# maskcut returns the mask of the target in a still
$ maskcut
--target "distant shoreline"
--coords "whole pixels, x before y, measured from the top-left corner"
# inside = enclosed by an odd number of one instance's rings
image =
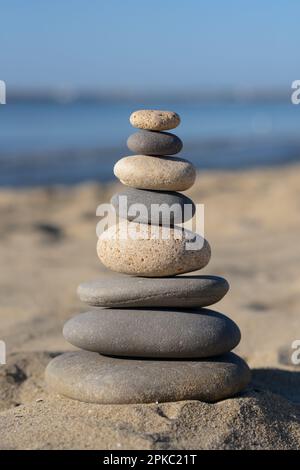
[[[48,97],[49,101],[45,104],[41,101],[43,94],[33,96],[36,101],[27,101],[33,99],[30,94],[16,96],[17,101],[13,105],[8,96],[8,105],[0,107],[1,118],[0,141],[0,186],[24,187],[63,184],[70,185],[92,180],[102,182],[112,179],[112,167],[117,160],[131,153],[126,146],[126,140],[131,133],[137,131],[130,126],[128,116],[133,110],[142,107],[158,107],[153,102],[147,102],[144,98],[139,101],[134,101],[128,95],[120,93],[121,98],[114,97],[115,101],[111,101],[112,95],[97,95],[97,99],[106,101],[87,101],[95,99],[95,94],[63,95],[64,99],[57,103],[57,96]],[[268,102],[254,102],[254,95],[249,96],[249,102],[233,101],[233,95],[227,95],[228,101],[211,101],[209,94],[205,95],[198,94],[198,99],[207,99],[198,103],[189,92],[189,102],[181,95],[182,102],[167,103],[170,95],[156,99],[164,107],[178,111],[182,119],[181,126],[174,132],[185,142],[180,156],[189,160],[200,170],[231,170],[280,165],[300,161],[300,108],[288,102],[274,102],[273,98]],[[222,100],[227,96],[223,93]],[[258,93],[255,99],[260,99]]]
[[[50,103],[60,103],[65,104],[83,102],[111,103],[115,102],[120,103],[140,102],[147,106],[147,104],[163,102],[164,103],[189,103],[193,102],[200,103],[227,102],[239,103],[287,102],[291,101],[291,89],[252,89],[220,90],[207,89],[203,91],[180,91],[176,92],[162,91],[143,92],[121,91],[76,90],[67,88],[59,89],[23,90],[19,89],[11,89],[7,88],[7,104],[12,103],[31,102]]]
[[[112,169],[113,165],[120,157],[120,151],[116,149],[115,153],[106,154],[107,159],[102,161],[100,153],[96,149],[89,151],[66,152],[64,155],[59,152],[41,158],[38,155],[20,159],[8,158],[4,161],[0,158],[0,190],[7,188],[16,189],[27,189],[39,187],[72,186],[91,183],[108,184],[116,181]],[[297,150],[292,154],[280,157],[279,154],[277,159],[272,158],[257,159],[254,161],[237,162],[239,156],[237,153],[231,163],[227,162],[212,165],[206,164],[197,165],[197,169],[200,174],[204,172],[215,173],[222,173],[246,171],[253,171],[280,168],[278,167],[286,168],[291,166],[300,164],[300,142]]]

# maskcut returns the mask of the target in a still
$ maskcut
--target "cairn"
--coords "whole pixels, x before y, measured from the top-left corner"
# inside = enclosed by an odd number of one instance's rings
[[[90,311],[76,316],[65,324],[63,333],[67,341],[83,350],[63,354],[52,360],[46,370],[46,381],[60,394],[86,402],[103,403],[135,403],[162,402],[193,399],[214,402],[234,395],[244,389],[250,379],[250,372],[246,363],[231,351],[240,342],[240,331],[237,325],[225,315],[206,308],[222,299],[229,289],[227,281],[219,276],[186,275],[204,267],[209,263],[211,252],[208,241],[181,226],[195,215],[195,205],[189,198],[179,192],[189,189],[195,181],[195,168],[189,161],[175,156],[182,148],[181,140],[169,131],[181,123],[178,114],[169,111],[141,110],[130,115],[130,123],[140,130],[129,137],[127,144],[134,155],[124,157],[115,164],[114,173],[125,186],[124,191],[113,196],[111,202],[120,219],[116,225],[111,226],[100,235],[97,246],[98,256],[105,266],[122,274],[81,284],[78,289],[79,298],[94,308]],[[198,243],[190,250],[192,242]],[[128,237],[128,226],[132,230]]]

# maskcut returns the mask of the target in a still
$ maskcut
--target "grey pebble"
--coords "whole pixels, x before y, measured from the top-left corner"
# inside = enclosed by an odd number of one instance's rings
[[[166,132],[159,132],[153,131],[141,130],[129,136],[127,143],[128,148],[133,152],[137,154],[152,155],[173,155],[179,153],[182,149],[183,145],[181,139],[174,134]]]
[[[80,299],[92,306],[112,307],[116,308],[133,307],[165,307],[182,308],[205,307],[216,303],[224,297],[229,289],[229,285],[225,278],[217,276],[194,275],[169,277],[162,280],[159,278],[140,278],[124,275],[115,275],[114,277],[99,279],[83,283],[78,286],[77,292]]]
[[[157,358],[202,358],[219,355],[230,351],[238,345],[241,336],[238,326],[230,319],[224,315],[209,309],[186,310],[154,309],[113,309],[97,308],[92,311],[77,315],[68,321],[64,326],[63,333],[66,340],[75,346],[85,350],[98,352],[106,355],[136,357]]]
[[[179,192],[146,190],[127,187],[121,192],[116,194],[112,197],[111,202],[119,216],[127,220],[149,224],[172,225],[185,222],[191,219],[195,213],[195,206],[192,200]]]

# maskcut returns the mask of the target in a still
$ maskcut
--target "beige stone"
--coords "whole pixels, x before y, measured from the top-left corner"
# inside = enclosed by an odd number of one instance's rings
[[[130,117],[130,122],[132,126],[141,129],[149,130],[160,131],[168,130],[176,128],[180,123],[180,118],[178,114],[174,112],[170,111],[152,110],[139,110],[132,113]]]
[[[157,277],[170,276],[190,272],[201,269],[207,265],[210,259],[211,251],[208,242],[201,237],[188,230],[184,230],[177,226],[172,228],[168,227],[157,226],[132,222],[120,221],[119,225],[114,225],[100,235],[97,245],[97,249],[98,255],[103,264],[110,269],[117,272],[139,276],[148,277]],[[191,242],[196,237],[196,244]]]
[[[125,156],[117,162],[114,167],[114,174],[124,185],[136,188],[143,189],[166,191],[168,190],[175,191],[183,191],[189,189],[194,183],[196,175],[196,170],[192,163],[182,158],[165,156],[164,157],[140,155]]]

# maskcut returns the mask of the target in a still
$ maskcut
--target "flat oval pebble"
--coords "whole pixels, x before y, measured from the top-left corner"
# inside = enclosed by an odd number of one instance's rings
[[[103,264],[111,270],[126,274],[131,274],[144,277],[162,277],[175,275],[199,270],[207,265],[211,256],[211,250],[207,241],[200,236],[188,230],[184,230],[176,226],[173,228],[124,221],[110,227],[100,235],[97,245],[97,249],[98,255]]]
[[[200,400],[206,402],[215,402],[235,395],[244,389],[250,381],[251,375],[248,366],[241,358],[232,353],[210,359],[196,360],[141,360],[107,357],[94,352],[78,351],[63,354],[53,359],[46,368],[46,381],[53,391],[64,396],[86,402],[104,404],[124,404],[166,402],[185,400]]]
[[[115,309],[95,308],[94,310],[75,316],[64,325],[63,333],[66,340],[75,346],[82,349],[101,353],[105,355],[153,358],[203,358],[213,356],[217,356],[230,351],[237,346],[240,340],[240,331],[236,324],[226,316],[208,309],[189,310],[151,309]]]
[[[131,188],[127,187],[121,192],[114,195],[111,199],[111,203],[119,216],[130,221],[134,220],[136,222],[156,224],[172,225],[185,222],[191,219],[195,213],[195,206],[192,200],[183,194],[175,192],[164,192]]]
[[[183,145],[181,140],[175,135],[171,133],[163,132],[158,132],[143,130],[141,130],[129,136],[127,140],[127,145],[130,150],[137,154],[154,155],[173,155],[179,153],[181,150]]]
[[[174,112],[170,111],[152,110],[139,110],[132,113],[130,117],[130,122],[132,126],[138,128],[148,130],[153,130],[158,131],[169,130],[177,127],[180,123],[180,118],[178,114]]]
[[[124,185],[135,188],[154,190],[184,191],[188,189],[194,184],[196,176],[196,170],[192,163],[187,160],[178,157],[160,156],[135,155],[124,157],[117,162],[114,167],[114,174]]]
[[[93,306],[108,307],[163,307],[184,308],[203,307],[215,304],[225,296],[229,289],[229,284],[224,278],[215,276],[178,276],[162,280],[158,278],[137,278],[119,275],[111,278],[105,278],[80,284],[77,290],[77,292],[81,300]]]

